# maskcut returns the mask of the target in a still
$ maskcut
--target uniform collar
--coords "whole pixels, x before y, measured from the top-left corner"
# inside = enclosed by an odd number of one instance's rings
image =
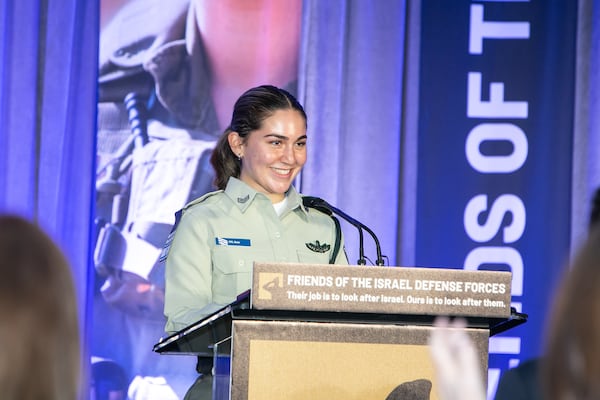
[[[267,201],[270,205],[270,200],[263,194],[256,191],[249,186],[247,184],[236,178],[230,177],[224,192],[239,209],[241,212],[245,212],[246,210],[253,201],[257,201],[260,197],[261,201]],[[301,196],[292,185],[286,194],[288,199],[287,207],[281,215],[284,216],[291,211],[301,212],[305,217],[307,211],[303,205]]]

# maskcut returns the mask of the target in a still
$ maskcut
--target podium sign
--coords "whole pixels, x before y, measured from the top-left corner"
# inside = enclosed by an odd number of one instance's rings
[[[279,263],[254,263],[251,303],[253,309],[321,311],[335,311],[364,313],[471,316],[497,318],[506,318],[510,316],[511,285],[512,273],[499,271],[473,271],[432,268],[372,267]]]

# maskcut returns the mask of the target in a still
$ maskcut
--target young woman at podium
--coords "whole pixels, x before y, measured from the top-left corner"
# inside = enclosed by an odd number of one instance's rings
[[[166,332],[178,331],[234,301],[238,294],[250,289],[253,261],[262,261],[324,264],[331,263],[347,264],[340,230],[330,216],[313,208],[307,209],[292,183],[303,167],[307,158],[307,121],[304,109],[290,93],[277,87],[265,85],[249,89],[235,103],[231,123],[219,140],[211,156],[211,163],[216,173],[215,185],[219,189],[190,202],[178,213],[176,223],[165,247],[166,269],[165,314],[167,318]]]

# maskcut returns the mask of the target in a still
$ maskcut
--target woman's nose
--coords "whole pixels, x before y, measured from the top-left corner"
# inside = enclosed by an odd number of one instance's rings
[[[295,163],[296,159],[294,150],[293,146],[285,146],[283,150],[283,153],[281,159],[285,162],[291,164]]]

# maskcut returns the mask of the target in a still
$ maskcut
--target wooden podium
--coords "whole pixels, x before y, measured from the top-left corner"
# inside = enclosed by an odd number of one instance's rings
[[[437,399],[434,374],[427,343],[435,316],[442,315],[466,317],[468,323],[465,330],[478,348],[483,378],[487,377],[489,337],[525,322],[528,316],[515,312],[510,306],[511,272],[471,271],[450,269],[259,263],[255,263],[251,291],[241,294],[237,300],[217,312],[162,340],[154,346],[154,351],[163,354],[185,354],[214,358],[213,399],[383,399]]]

